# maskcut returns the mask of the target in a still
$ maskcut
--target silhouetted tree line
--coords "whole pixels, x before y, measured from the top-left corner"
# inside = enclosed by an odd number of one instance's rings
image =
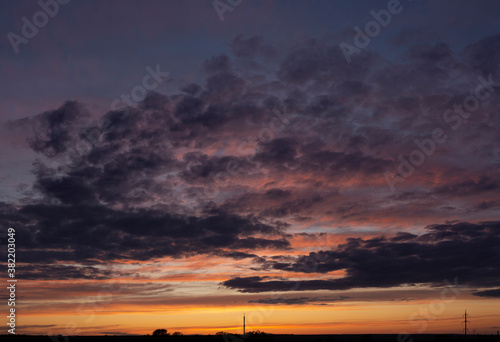
[[[273,341],[273,335],[263,332],[258,330],[249,332],[244,335],[231,334],[223,331],[218,332],[214,335],[196,335],[184,336],[179,332],[175,332],[171,334],[165,329],[156,329],[152,334],[152,338],[159,340],[164,341],[170,340],[174,341],[177,337],[178,340],[186,341],[190,341],[191,339],[199,341],[211,341],[238,342],[254,342],[258,341],[267,342]]]

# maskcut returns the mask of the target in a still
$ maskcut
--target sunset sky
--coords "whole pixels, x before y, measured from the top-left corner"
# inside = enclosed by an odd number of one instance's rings
[[[0,1],[0,161],[0,218],[3,274],[6,279],[7,227],[16,229],[17,334],[147,334],[160,327],[188,334],[241,333],[242,317],[246,314],[247,329],[276,333],[312,334],[371,333],[463,333],[463,311],[469,313],[470,330],[490,335],[500,329],[500,3],[496,1],[296,1],[220,0],[194,1],[44,0],[40,1]],[[1,294],[3,313],[8,313],[6,289]]]

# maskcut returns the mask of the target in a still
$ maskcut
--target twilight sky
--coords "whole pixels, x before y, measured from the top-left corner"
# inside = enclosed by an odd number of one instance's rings
[[[1,245],[7,249],[7,227],[16,228],[18,295],[18,334],[146,334],[160,327],[190,333],[240,332],[241,315],[246,312],[248,329],[276,333],[460,333],[463,311],[470,313],[471,329],[487,334],[500,330],[500,21],[500,3],[493,1],[223,1],[43,1],[0,2],[0,95],[0,209]]]

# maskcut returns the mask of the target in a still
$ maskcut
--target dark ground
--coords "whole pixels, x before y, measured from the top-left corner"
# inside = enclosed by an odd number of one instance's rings
[[[465,339],[463,335],[437,335],[433,334],[419,335],[412,335],[407,337],[389,334],[357,335],[278,335],[267,334],[263,335],[252,335],[244,337],[240,335],[225,335],[221,336],[209,335],[162,336],[158,337],[152,336],[58,336],[6,335],[1,336],[2,341],[52,342],[159,342],[219,342],[251,342],[255,341],[284,342],[393,342],[496,342],[500,342],[500,336],[494,335],[482,335],[468,336]]]

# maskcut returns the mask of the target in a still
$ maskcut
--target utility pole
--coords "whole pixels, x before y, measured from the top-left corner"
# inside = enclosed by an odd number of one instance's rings
[[[243,335],[245,335],[245,315],[244,313],[243,320]]]
[[[464,320],[464,336],[467,336],[467,323],[469,323],[471,322],[467,320],[467,313],[465,309]]]

